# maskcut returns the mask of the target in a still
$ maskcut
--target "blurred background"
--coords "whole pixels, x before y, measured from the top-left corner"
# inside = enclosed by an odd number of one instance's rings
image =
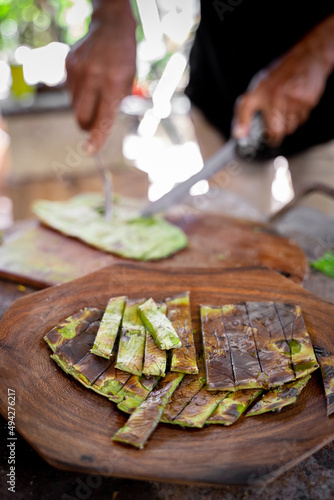
[[[10,222],[10,216],[16,220],[32,217],[29,208],[31,201],[37,198],[64,199],[84,190],[101,190],[101,184],[93,159],[84,155],[82,148],[84,135],[75,123],[65,85],[65,58],[71,46],[87,33],[92,9],[90,0],[1,0],[0,5],[0,102],[1,120],[0,153],[0,219],[4,218],[10,209],[9,219],[0,221],[2,227]],[[183,92],[187,79],[187,60],[199,19],[199,0],[132,0],[132,7],[137,19],[137,75],[132,95],[123,101],[116,123],[102,154],[106,166],[112,170],[115,190],[127,196],[156,199],[178,182],[200,169],[202,161],[189,118],[189,103]]]
[[[34,199],[62,200],[81,192],[103,190],[93,158],[86,156],[82,150],[84,134],[75,123],[66,86],[65,58],[72,45],[87,33],[92,9],[91,0],[0,0],[0,230],[15,221],[32,217],[30,206]],[[200,19],[200,0],[131,0],[137,23],[137,74],[131,95],[122,102],[115,125],[101,156],[105,164],[112,172],[115,191],[122,195],[153,201],[202,168],[203,163],[190,116],[190,103],[183,92],[188,80],[187,60]],[[288,167],[285,159],[279,159],[275,167],[278,173],[273,188],[273,209],[290,200],[293,193],[287,175]],[[190,195],[203,197],[209,190],[208,181],[202,181],[192,188]],[[257,218],[260,214],[247,208],[247,215]]]

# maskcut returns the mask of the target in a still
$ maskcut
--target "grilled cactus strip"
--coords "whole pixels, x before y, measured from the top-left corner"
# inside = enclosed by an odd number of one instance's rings
[[[60,347],[68,341],[83,332],[91,323],[101,319],[103,312],[97,308],[87,307],[82,309],[77,313],[67,318],[61,323],[49,331],[44,337],[45,340],[53,352],[56,352],[59,347]]]
[[[230,349],[232,363],[236,390],[257,388],[261,388],[263,384],[263,376],[257,354],[252,328],[250,327],[249,320],[245,304],[229,304],[222,307],[223,316],[225,329]]]
[[[234,378],[229,346],[225,330],[223,318],[222,308],[208,305],[201,305],[200,311],[201,317],[202,334],[206,374],[207,390],[235,390]]]
[[[183,378],[183,373],[175,373],[169,372],[165,377],[161,379],[158,385],[147,398],[132,414],[123,428],[119,429],[113,437],[112,440],[133,446],[142,449],[157,426],[166,405],[171,396]]]
[[[319,368],[311,340],[307,331],[300,307],[290,304],[276,303],[275,305],[280,319],[285,336],[290,348],[291,352],[292,365],[295,372],[296,378],[301,378]]]
[[[143,363],[145,346],[146,330],[140,319],[138,312],[138,306],[145,302],[145,299],[137,299],[135,300],[129,300],[126,305],[124,310],[121,335],[119,345],[116,364],[116,368],[123,370],[138,376],[142,375]]]
[[[128,413],[132,413],[136,407],[138,407],[146,398],[150,392],[151,392],[158,382],[158,377],[152,377],[148,378],[132,375],[123,387],[116,395],[109,398],[113,401],[118,403],[118,408],[122,411]]]
[[[78,335],[74,337],[64,344],[51,356],[64,371],[68,373],[71,371],[73,365],[79,362],[91,348],[94,342],[95,337],[99,327],[100,321],[95,322],[90,324],[86,330],[82,332]]]
[[[77,363],[73,365],[70,372],[72,376],[81,382],[88,386],[92,385],[99,376],[111,365],[112,361],[95,355],[88,351],[83,358]]]
[[[139,315],[143,323],[154,339],[157,345],[161,349],[168,350],[172,348],[181,347],[181,342],[172,324],[166,316],[157,305],[151,297],[143,304],[138,307]]]
[[[91,352],[95,355],[110,359],[120,326],[124,310],[127,297],[123,296],[119,297],[111,298],[108,303],[105,311]]]
[[[208,419],[216,409],[221,400],[227,396],[228,392],[224,391],[208,391],[204,386],[191,400],[190,402],[173,421],[172,423],[187,427],[193,427],[202,428]]]
[[[301,392],[311,377],[311,375],[307,375],[307,376],[288,383],[280,387],[272,389],[263,396],[253,407],[249,412],[247,412],[246,416],[254,416],[273,411],[280,411],[284,407],[294,403]]]
[[[275,307],[272,302],[247,302],[246,305],[251,326],[253,330],[254,337],[261,368],[264,374],[263,383],[264,387],[268,389],[275,386],[279,386],[295,379],[295,375],[291,365],[290,347],[285,339],[281,324]]]
[[[129,380],[131,376],[128,372],[124,372],[115,368],[115,362],[113,362],[106,371],[101,374],[91,387],[94,391],[104,396],[108,397],[117,394],[121,390],[125,383]]]
[[[185,293],[166,299],[167,309],[167,315],[173,326],[182,344],[182,346],[176,349],[172,349],[171,367],[171,371],[180,372],[190,374],[198,374],[198,369],[196,361],[196,351],[191,321],[190,304],[190,296],[189,292],[185,292]]]
[[[333,415],[334,411],[334,355],[329,352],[324,348],[319,346],[314,346],[314,350],[318,361],[320,365],[321,373],[326,396],[327,404],[327,416]]]
[[[156,345],[155,341],[149,331],[147,329],[146,334],[145,352],[144,359],[143,374],[150,376],[165,376],[167,360],[166,351],[162,350]]]
[[[161,422],[168,423],[173,423],[173,421],[183,410],[196,394],[201,390],[205,383],[205,379],[197,375],[185,375],[183,379],[173,394],[171,398],[168,402],[165,408],[161,418]]]
[[[161,418],[161,422],[168,423],[174,423],[173,420],[182,412],[185,407],[202,388],[206,382],[205,373],[205,367],[203,357],[200,357],[197,362],[199,371],[198,375],[185,375],[181,382],[168,402]]]
[[[207,421],[206,423],[211,424],[219,424],[227,426],[231,425],[236,422],[250,405],[263,391],[262,389],[250,389],[237,391],[231,393],[225,398],[220,402],[216,410]]]
[[[167,360],[167,355],[166,351],[159,348],[150,332],[147,329],[146,333],[145,352],[144,359],[143,374],[150,376],[165,376]],[[165,316],[167,309],[167,307],[165,303],[162,303],[157,306]]]

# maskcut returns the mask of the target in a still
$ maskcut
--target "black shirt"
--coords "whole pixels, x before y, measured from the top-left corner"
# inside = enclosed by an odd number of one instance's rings
[[[190,55],[190,77],[186,92],[192,102],[202,110],[211,123],[217,127],[225,137],[229,138],[234,104],[237,97],[245,92],[251,79],[255,74],[288,50],[308,32],[311,28],[334,12],[334,2],[317,0],[308,4],[303,0],[278,1],[260,0],[201,0],[201,20]],[[279,151],[284,154],[292,154],[311,146],[334,138],[334,73],[328,79],[326,89],[318,106],[312,111],[308,121],[293,134],[286,137]]]

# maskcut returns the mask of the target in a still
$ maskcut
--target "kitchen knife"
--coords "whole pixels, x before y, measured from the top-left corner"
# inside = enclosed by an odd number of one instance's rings
[[[150,216],[156,213],[165,211],[174,205],[182,201],[184,197],[188,195],[190,188],[195,184],[201,180],[210,178],[219,171],[230,165],[232,161],[236,159],[238,155],[251,161],[255,156],[257,151],[262,147],[264,138],[264,124],[262,114],[256,113],[253,118],[251,123],[249,135],[238,140],[232,138],[227,141],[227,143],[205,162],[201,170],[185,181],[179,184],[159,199],[146,205],[141,212],[141,216]]]
[[[96,152],[95,157],[95,162],[101,176],[103,184],[104,190],[104,200],[105,218],[107,221],[111,220],[113,214],[112,195],[113,197],[112,188],[112,179],[111,174],[105,167],[102,161],[100,154]]]

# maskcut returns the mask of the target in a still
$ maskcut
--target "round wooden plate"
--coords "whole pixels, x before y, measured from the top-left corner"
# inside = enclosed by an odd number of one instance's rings
[[[43,335],[61,320],[84,306],[104,307],[111,296],[125,294],[132,298],[146,296],[157,300],[190,289],[193,323],[199,341],[199,303],[218,304],[247,300],[280,301],[300,305],[313,342],[334,352],[334,306],[317,298],[294,283],[273,271],[256,268],[240,269],[191,269],[172,271],[141,266],[117,264],[66,284],[47,289],[21,299],[11,306],[0,324],[1,367],[0,376],[0,407],[2,415],[7,416],[7,396],[9,388],[16,393],[16,428],[44,459],[56,467],[122,477],[206,484],[251,484],[264,482],[283,472],[333,439],[334,435],[333,418],[326,417],[326,403],[320,376],[316,372],[295,404],[282,410],[280,414],[268,414],[251,418],[243,418],[230,428],[214,425],[201,429],[182,429],[175,426],[159,425],[144,450],[135,450],[112,442],[111,437],[127,418],[108,400],[86,389],[73,379],[62,372],[49,357],[51,352],[43,340]]]

